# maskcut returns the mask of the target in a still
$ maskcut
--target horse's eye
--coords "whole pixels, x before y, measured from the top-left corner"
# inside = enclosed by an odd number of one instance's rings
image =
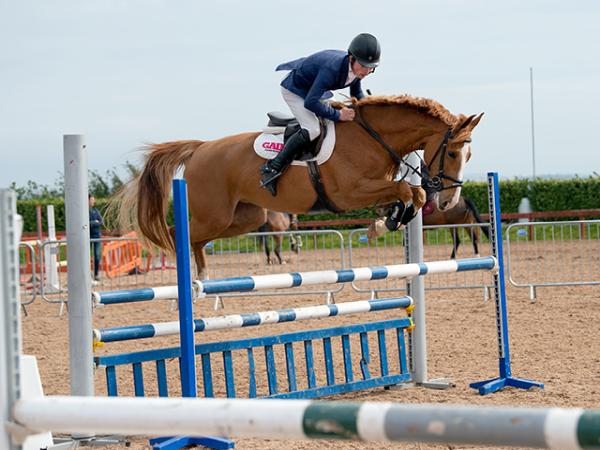
[[[449,157],[453,159],[455,159],[457,155],[456,154],[454,151],[449,151],[448,154]]]

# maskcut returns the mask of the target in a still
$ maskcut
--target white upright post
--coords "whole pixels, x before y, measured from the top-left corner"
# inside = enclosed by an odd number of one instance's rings
[[[12,420],[11,407],[21,396],[20,361],[21,345],[19,292],[18,273],[19,275],[18,243],[20,235],[17,229],[16,200],[16,194],[10,190],[2,189],[0,195],[0,337],[0,448],[10,450],[18,448],[12,441],[6,427]]]
[[[92,313],[90,257],[87,156],[83,135],[64,135],[64,170],[67,244],[68,248],[68,294],[71,394],[75,396],[94,396],[92,340]],[[89,437],[85,435],[77,438]]]
[[[60,288],[58,276],[58,250],[59,248],[57,244],[51,244],[44,247],[45,249],[45,272],[46,276],[45,291],[49,293],[54,292],[58,292]],[[56,241],[56,235],[54,211],[54,205],[47,205],[48,241]]]
[[[446,379],[432,380],[428,379],[426,324],[426,310],[424,280],[423,276],[412,277],[408,284],[408,295],[413,298],[415,307],[412,318],[415,326],[411,341],[411,365],[413,372],[413,379],[416,384],[424,387],[436,389],[445,389],[451,386]],[[406,231],[408,243],[407,248],[407,263],[423,263],[423,224],[422,213],[420,209],[415,218],[408,223]],[[407,159],[408,165],[420,169],[421,159],[417,152],[411,152]],[[406,180],[414,186],[421,186],[421,177],[419,173],[412,171]]]
[[[415,308],[413,314],[413,319],[415,326],[414,332],[412,334],[412,349],[411,354],[412,358],[413,378],[416,384],[423,384],[427,379],[427,352],[425,310],[425,299],[424,282],[423,277],[418,276],[411,279],[408,284],[408,295],[414,299]],[[406,231],[408,243],[407,250],[407,263],[419,263],[423,262],[422,212],[419,210],[416,216],[407,226]],[[420,167],[420,158],[416,152],[412,152],[407,159],[408,165],[418,168]],[[417,186],[421,186],[421,178],[419,174],[414,172],[408,175],[407,180],[411,184]]]

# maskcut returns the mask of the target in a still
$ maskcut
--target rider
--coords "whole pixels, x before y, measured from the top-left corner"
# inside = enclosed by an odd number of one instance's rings
[[[266,162],[261,168],[261,186],[269,190],[274,197],[276,193],[276,180],[300,152],[304,146],[320,135],[320,125],[317,116],[334,121],[353,121],[355,113],[353,109],[345,108],[338,110],[321,101],[334,95],[329,91],[350,87],[350,95],[360,100],[364,95],[361,86],[361,80],[375,70],[380,60],[380,46],[378,40],[371,34],[361,33],[352,40],[347,52],[339,50],[324,50],[309,56],[279,65],[276,70],[292,70],[281,83],[282,96],[302,128],[287,139],[284,147],[276,157]]]

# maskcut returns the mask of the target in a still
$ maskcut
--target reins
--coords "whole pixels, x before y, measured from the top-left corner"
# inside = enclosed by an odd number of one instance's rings
[[[402,158],[398,154],[391,146],[386,143],[383,139],[370,125],[360,113],[359,108],[354,108],[356,113],[355,121],[373,137],[387,152],[397,166],[406,165],[412,172],[417,174],[422,178],[429,188],[438,192],[448,189],[451,189],[462,186],[463,181],[444,174],[444,162],[447,150],[448,143],[452,136],[452,130],[450,127],[446,132],[443,139],[430,162],[432,164],[439,154],[439,169],[437,174],[432,177],[424,177],[421,171],[417,168],[409,164]],[[449,180],[453,182],[450,186],[443,186],[443,179]],[[403,181],[409,173],[408,170],[399,181]],[[419,156],[419,157],[426,167],[429,165]]]

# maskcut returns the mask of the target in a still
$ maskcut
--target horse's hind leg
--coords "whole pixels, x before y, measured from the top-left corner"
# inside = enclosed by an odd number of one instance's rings
[[[451,260],[456,258],[458,248],[460,244],[460,239],[457,228],[452,228],[451,231],[453,244],[453,248],[451,256]]]
[[[268,236],[261,236],[260,238],[261,244],[265,252],[267,265],[271,265],[272,264],[271,257],[271,253],[268,240]]]
[[[197,277],[198,279],[203,280],[208,278],[207,266],[205,253],[204,248],[209,241],[205,241],[203,242],[196,242],[192,243],[192,248],[196,265]]]

